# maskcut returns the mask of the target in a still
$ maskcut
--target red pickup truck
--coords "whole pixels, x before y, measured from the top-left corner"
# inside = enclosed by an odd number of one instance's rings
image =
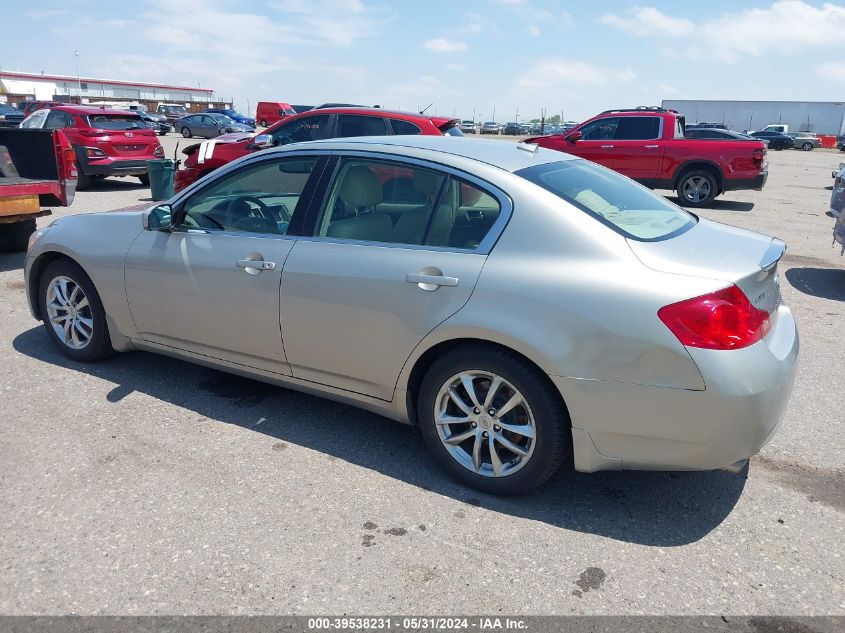
[[[52,213],[49,209],[42,209],[42,206],[69,206],[74,198],[78,176],[75,151],[63,132],[59,130],[21,129],[0,129],[0,251],[17,251],[26,250],[29,238],[36,228],[36,218]]]
[[[720,194],[730,190],[747,189],[762,190],[768,175],[767,150],[760,140],[689,139],[684,136],[684,117],[675,111],[652,107],[641,107],[635,109],[607,110],[561,135],[530,138],[526,142],[579,156],[615,170],[650,188],[675,190],[684,207],[706,207]]]

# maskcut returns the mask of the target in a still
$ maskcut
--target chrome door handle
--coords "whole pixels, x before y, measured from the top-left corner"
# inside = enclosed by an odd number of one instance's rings
[[[604,149],[610,149],[614,148],[614,145],[601,145],[600,147]]]
[[[262,271],[271,271],[275,269],[277,263],[269,261],[245,259],[243,260],[235,260],[236,267],[245,269],[247,273],[255,275]]]
[[[652,145],[645,145],[644,147],[648,149],[656,148],[660,147],[659,146],[655,144],[650,144]]]
[[[459,278],[439,275],[417,274],[407,274],[404,280],[408,283],[418,284],[419,287],[424,290],[435,290],[441,286],[448,286],[453,287],[458,286]]]

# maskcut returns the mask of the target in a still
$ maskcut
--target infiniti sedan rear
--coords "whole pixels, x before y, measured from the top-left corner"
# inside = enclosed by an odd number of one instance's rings
[[[786,246],[779,240],[696,217],[621,175],[584,160],[529,145],[480,140],[397,136],[307,142],[253,154],[226,165],[159,206],[63,218],[33,236],[25,267],[30,307],[60,351],[78,361],[96,361],[116,351],[145,349],[349,403],[418,427],[434,461],[464,483],[492,493],[520,493],[540,485],[563,464],[585,472],[628,469],[738,469],[770,439],[781,422],[793,384],[798,348],[796,323],[780,296],[777,266]]]

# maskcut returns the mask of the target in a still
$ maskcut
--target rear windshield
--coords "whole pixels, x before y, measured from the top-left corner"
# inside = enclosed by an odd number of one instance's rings
[[[441,128],[441,132],[445,135],[462,137],[465,135],[461,131],[459,125],[453,125],[447,128]]]
[[[148,127],[137,115],[133,116],[126,116],[101,114],[86,116],[89,125],[93,128],[111,130],[120,130],[139,129]]]
[[[584,160],[571,160],[539,165],[514,172],[563,199],[626,237],[642,241],[655,241],[669,238],[684,232],[696,224],[696,217],[635,182],[608,169]]]

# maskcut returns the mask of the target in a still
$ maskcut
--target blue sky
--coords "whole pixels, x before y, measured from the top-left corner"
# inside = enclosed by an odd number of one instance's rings
[[[82,76],[195,85],[212,88],[244,110],[262,99],[308,104],[339,100],[411,110],[434,103],[429,112],[486,119],[513,120],[518,109],[520,119],[536,117],[542,108],[570,119],[583,119],[603,109],[659,103],[662,98],[723,99],[845,100],[845,4],[788,0],[751,2],[712,0],[708,3],[533,0],[266,0],[138,0],[128,3],[77,0],[71,10],[66,0],[43,0],[17,14],[14,28],[4,28],[1,68],[75,75],[74,50],[78,50]]]

